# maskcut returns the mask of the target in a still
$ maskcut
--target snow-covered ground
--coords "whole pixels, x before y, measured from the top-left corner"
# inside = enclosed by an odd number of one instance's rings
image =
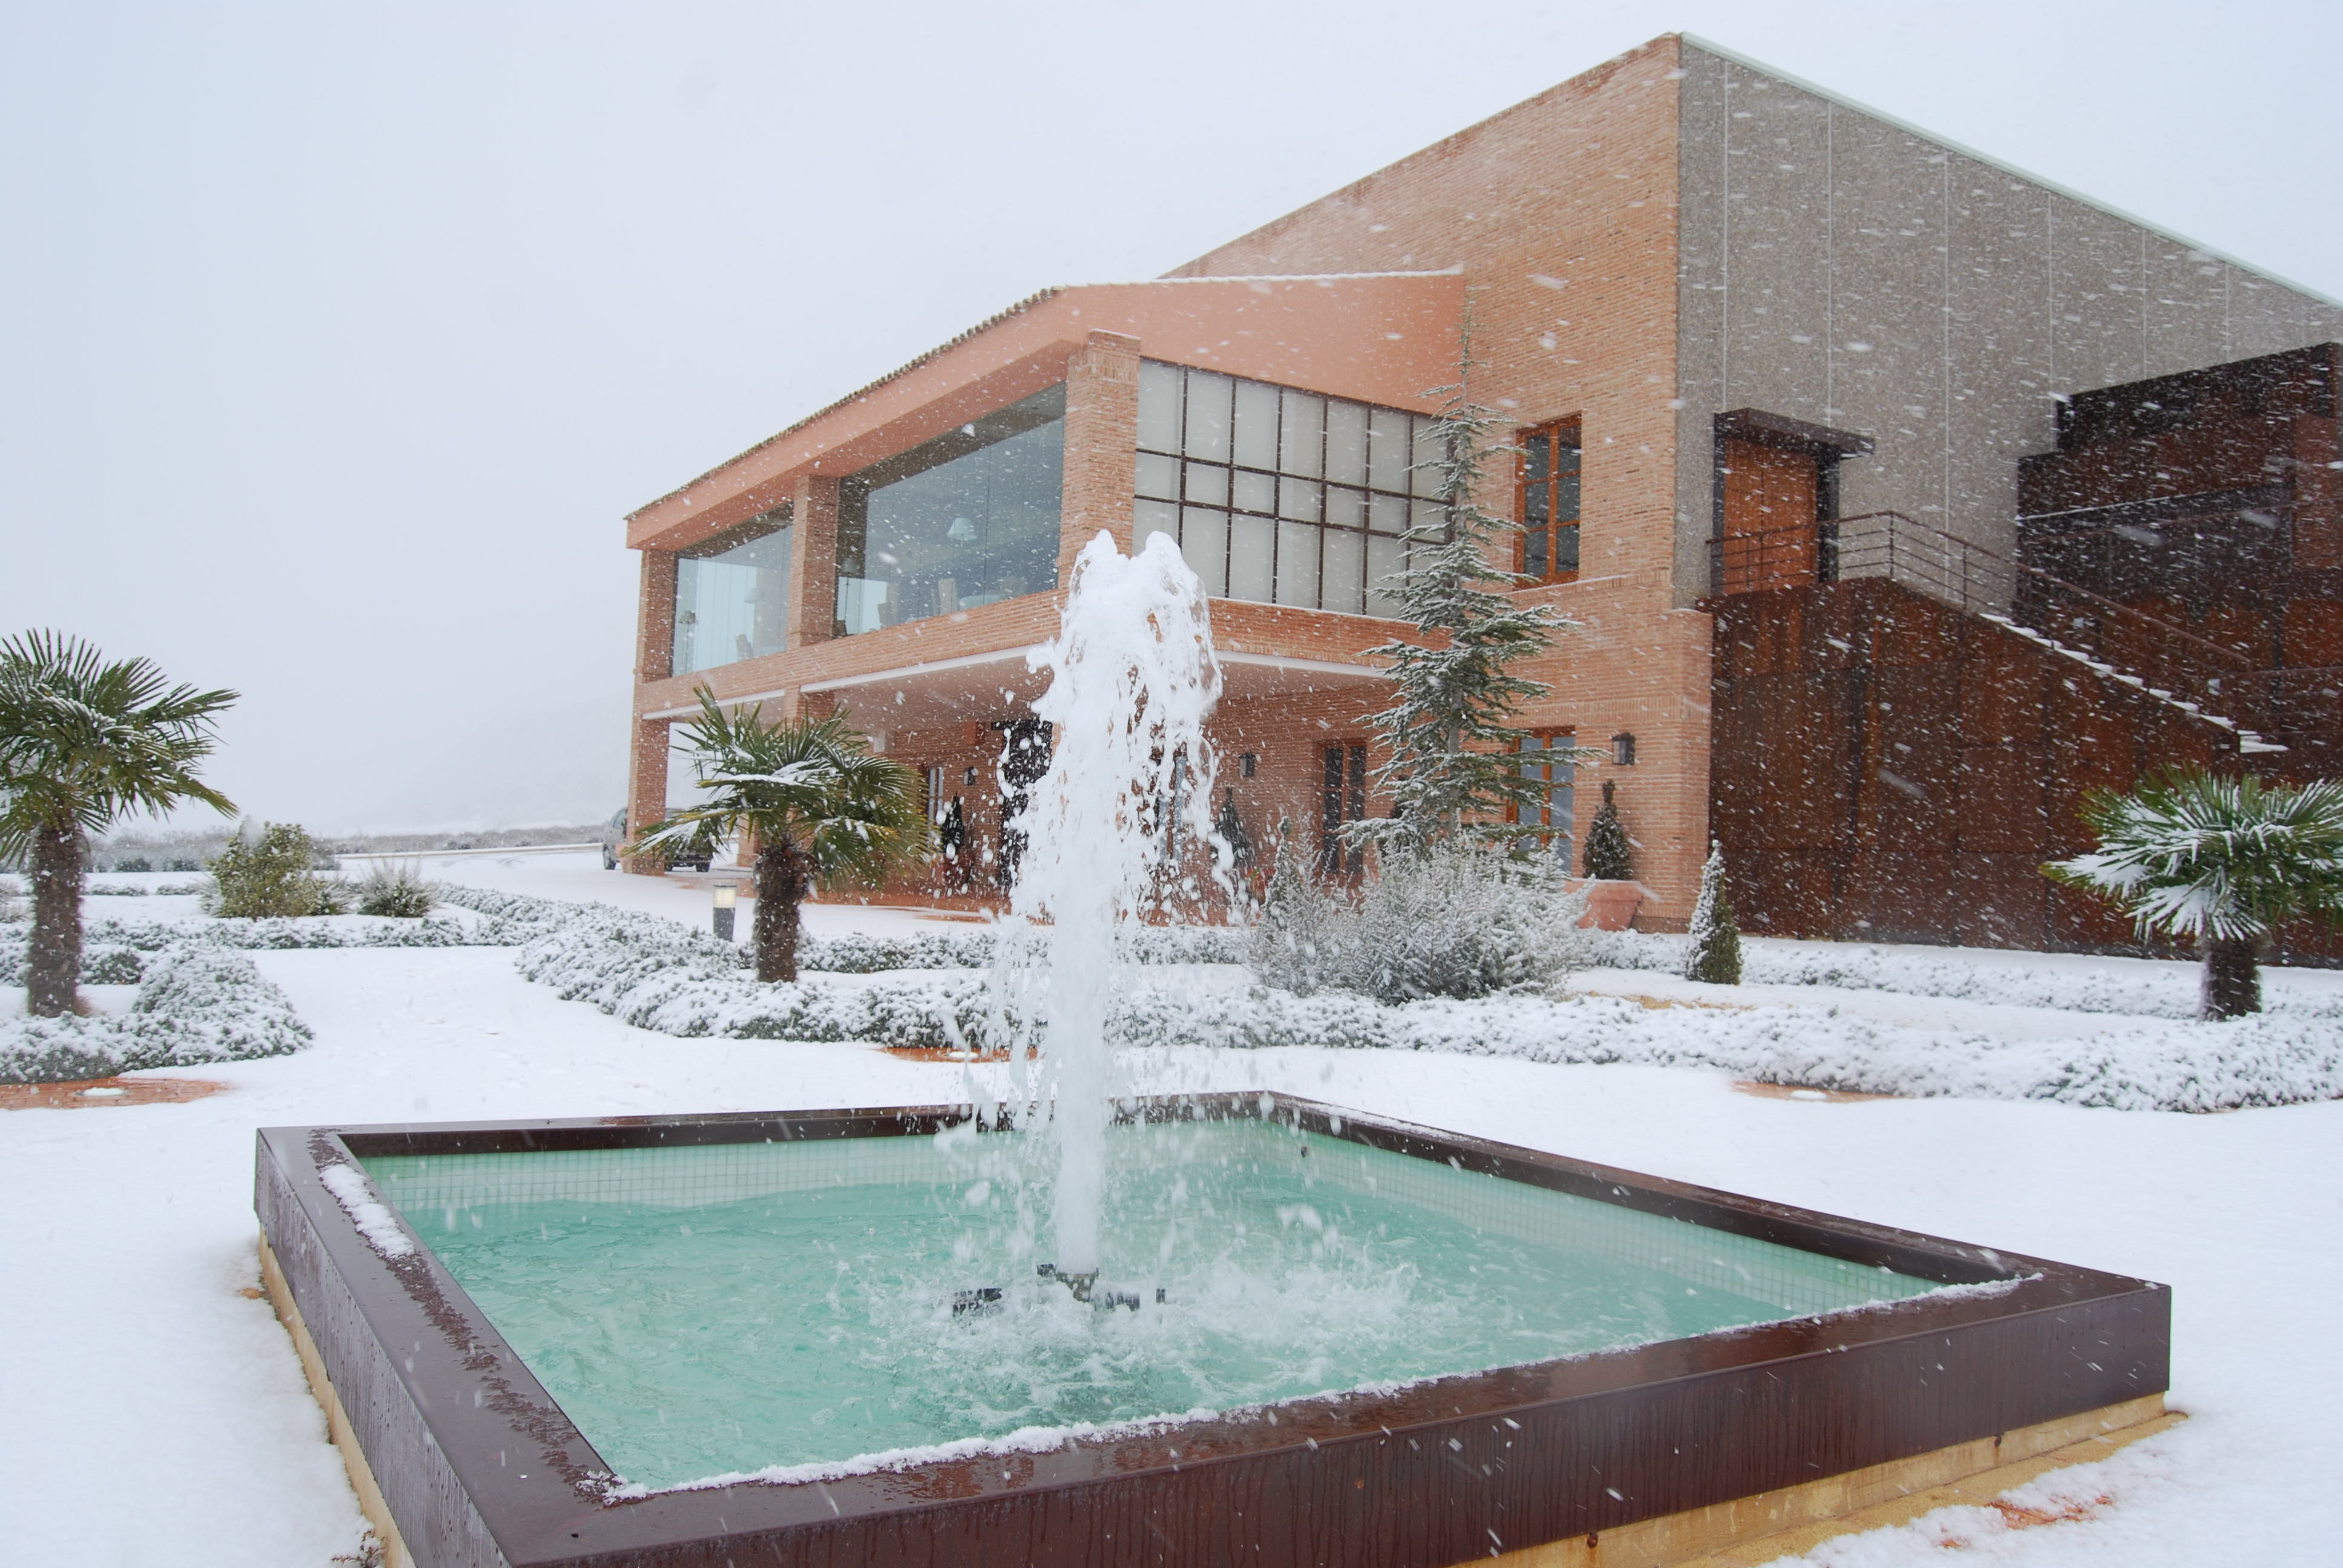
[[[517,978],[510,949],[353,949],[253,953],[317,1034],[315,1048],[287,1057],[173,1071],[226,1082],[229,1091],[186,1104],[0,1111],[0,1563],[325,1565],[357,1542],[357,1512],[285,1335],[255,1286],[251,1133],[265,1124],[872,1105],[960,1098],[961,1068],[900,1060],[870,1047],[679,1039],[640,1031]],[[2329,1408],[2343,1382],[2343,1101],[2197,1117],[1956,1099],[1820,1103],[1740,1093],[1723,1074],[1632,1066],[1554,1066],[1493,1058],[1370,1051],[1151,1052],[1140,1090],[1267,1087],[1636,1169],[2168,1282],[2176,1289],[2175,1404],[2195,1418],[2055,1487],[2097,1504],[2084,1520],[2016,1531],[1990,1511],[1961,1511],[1819,1549],[1809,1560],[1838,1568],[1951,1562],[2292,1564],[2334,1561],[2343,1532],[2343,1444]],[[1805,985],[1693,992],[1651,970],[1586,975],[1586,988],[1676,1001],[1757,1000],[1855,1009],[1894,1027],[1941,1027],[1956,1008],[1965,1027],[2014,1033],[2077,1015],[2004,1003]],[[603,873],[592,856],[513,856],[428,862],[429,875],[561,899],[599,898],[700,924],[709,906],[704,886]],[[903,911],[829,907],[809,913],[816,931],[936,930]],[[2022,973],[2081,964],[2120,978],[2124,961],[1991,955]],[[93,897],[90,913],[125,919],[175,900]],[[2333,977],[2278,977],[2324,991]]]

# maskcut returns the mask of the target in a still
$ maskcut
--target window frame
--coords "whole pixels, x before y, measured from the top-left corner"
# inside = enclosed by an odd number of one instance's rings
[[[1514,540],[1513,569],[1530,579],[1523,587],[1578,581],[1583,547],[1584,453],[1582,417],[1574,415],[1518,429],[1513,444],[1516,449],[1513,518],[1520,530]],[[1567,522],[1555,517],[1559,481],[1564,476],[1548,457],[1548,474],[1536,480],[1530,477],[1530,442],[1542,437],[1547,440],[1549,455],[1564,437],[1579,457],[1570,474],[1578,480],[1576,500]],[[1547,516],[1542,527],[1534,529],[1530,520],[1531,496],[1534,486],[1546,488]],[[1563,529],[1569,529],[1572,564],[1565,571],[1554,569]],[[1543,570],[1531,571],[1533,533],[1544,533]]]
[[[1556,782],[1554,763],[1548,759],[1541,764],[1547,802],[1540,808],[1541,828],[1552,829],[1553,794],[1565,789],[1572,792],[1571,820],[1566,831],[1544,831],[1538,835],[1542,849],[1554,853],[1559,839],[1566,869],[1576,852],[1579,838],[1575,796],[1577,763],[1568,764],[1569,779]],[[1517,768],[1527,768],[1527,758],[1579,746],[1574,727],[1527,729],[1514,731],[1513,755]],[[1504,819],[1516,825],[1522,821],[1521,802],[1516,800],[1507,804]],[[1523,743],[1534,740],[1539,743],[1534,749]]]

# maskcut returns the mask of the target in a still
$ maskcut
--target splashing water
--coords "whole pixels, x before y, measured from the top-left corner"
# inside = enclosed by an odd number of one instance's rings
[[[1052,679],[1032,708],[1053,729],[1051,767],[1031,796],[1028,849],[1021,863],[995,977],[995,995],[1041,1002],[1041,1037],[1015,1050],[1018,1098],[1037,1110],[1046,1103],[1060,1168],[1052,1191],[1051,1229],[1058,1271],[1075,1277],[1097,1272],[1113,1058],[1105,1032],[1109,1002],[1126,967],[1118,958],[1125,933],[1167,881],[1179,879],[1178,844],[1209,840],[1212,760],[1202,729],[1222,687],[1202,587],[1167,535],[1152,536],[1136,558],[1125,558],[1103,531],[1080,552],[1057,638],[1030,658]],[[1028,1076],[1030,1046],[1039,1044],[1038,1070]]]

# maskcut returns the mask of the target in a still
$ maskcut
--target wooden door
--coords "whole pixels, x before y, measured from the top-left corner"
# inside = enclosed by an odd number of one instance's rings
[[[1732,595],[1812,583],[1817,577],[1819,467],[1812,454],[1729,438],[1725,444],[1723,548],[1723,592]]]

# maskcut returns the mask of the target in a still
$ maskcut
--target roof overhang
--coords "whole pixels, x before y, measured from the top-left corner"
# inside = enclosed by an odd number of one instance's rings
[[[1132,340],[1146,357],[1360,400],[1429,411],[1429,390],[1453,379],[1456,332],[1463,304],[1463,278],[1453,270],[1292,277],[1181,278],[1064,287],[1036,297],[760,444],[628,517],[628,547],[674,550],[698,542],[786,501],[805,474],[846,475],[1064,379],[1070,357],[1098,334]]]

